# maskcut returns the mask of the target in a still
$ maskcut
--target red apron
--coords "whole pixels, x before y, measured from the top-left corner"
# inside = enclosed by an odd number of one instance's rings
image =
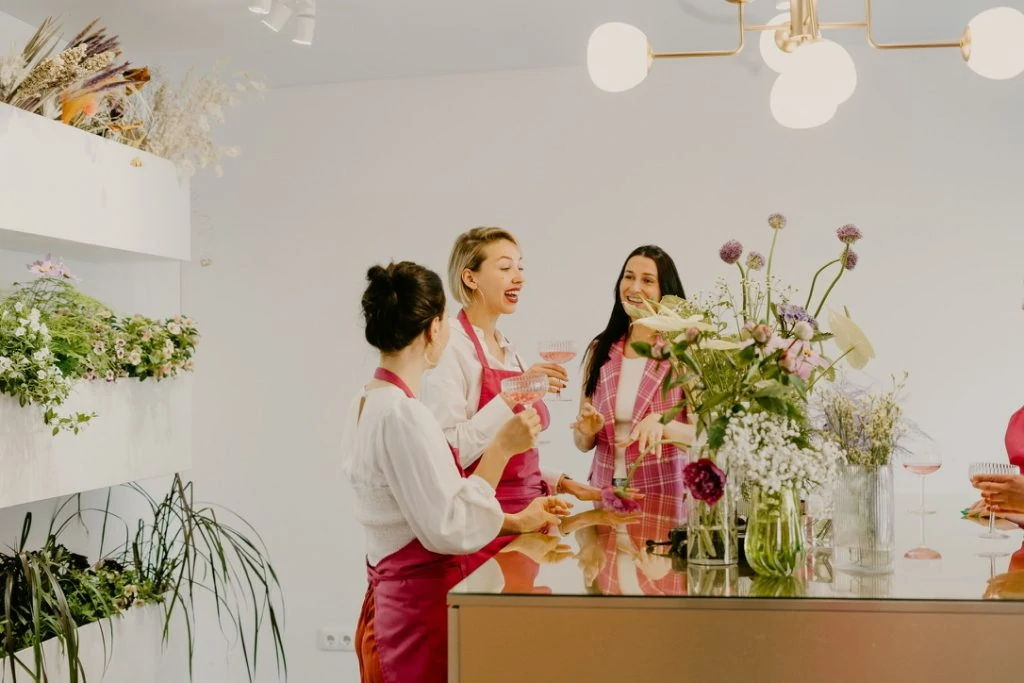
[[[1013,414],[1009,421],[1005,435],[1005,444],[1009,461],[1024,470],[1024,408],[1021,408]]]
[[[522,511],[535,499],[552,493],[541,475],[538,450],[534,448],[514,456],[508,461],[496,490],[496,497],[505,513],[513,514]],[[501,393],[501,380],[523,374],[523,370],[511,371],[490,368],[484,349],[464,310],[459,313],[458,319],[473,344],[482,370],[480,399],[477,407],[478,411]],[[464,557],[466,572],[472,572],[511,541],[515,536],[505,536],[497,538],[482,550]],[[542,400],[533,405],[539,414],[543,430],[550,425],[550,415]],[[466,475],[473,474],[478,461],[466,468]],[[517,406],[514,412],[521,412],[521,407]]]
[[[400,550],[386,557],[374,567],[367,565],[368,585],[357,628],[355,644],[362,683],[445,683],[447,679],[447,592],[466,576],[462,558],[438,554],[428,550],[415,538]],[[390,371],[378,368],[373,377],[401,388],[411,398],[415,398],[405,383]],[[459,472],[463,474],[455,449],[451,451]]]

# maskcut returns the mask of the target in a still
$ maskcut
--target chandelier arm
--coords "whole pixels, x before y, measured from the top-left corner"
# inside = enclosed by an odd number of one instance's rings
[[[881,43],[875,40],[873,35],[872,12],[872,0],[865,0],[865,12],[866,16],[865,29],[867,40],[870,46],[876,49],[883,50],[921,49],[934,48],[959,48],[965,59],[969,56],[970,37],[967,30],[959,41],[950,41],[907,43]]]
[[[738,33],[739,41],[737,46],[730,50],[719,50],[664,53],[652,53],[651,57],[654,59],[672,59],[702,57],[724,57],[737,55],[743,50],[745,43],[744,6],[745,2],[737,2],[738,14]]]

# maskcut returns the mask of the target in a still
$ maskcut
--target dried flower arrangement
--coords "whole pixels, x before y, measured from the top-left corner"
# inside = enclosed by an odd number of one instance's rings
[[[96,19],[68,41],[66,49],[55,53],[60,37],[60,27],[53,18],[47,17],[20,53],[0,58],[0,102],[8,104],[170,160],[183,176],[192,176],[198,168],[212,167],[218,176],[222,175],[221,159],[238,156],[238,147],[219,145],[212,136],[213,123],[223,123],[225,108],[239,106],[241,93],[265,90],[265,85],[243,73],[237,74],[226,82],[213,73],[198,77],[191,70],[178,86],[155,80],[148,67],[135,68],[121,58],[121,49],[118,37],[109,35]]]

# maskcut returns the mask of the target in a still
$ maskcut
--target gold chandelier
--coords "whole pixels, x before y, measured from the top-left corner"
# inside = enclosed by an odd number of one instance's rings
[[[705,57],[726,57],[739,54],[745,47],[747,33],[760,32],[760,50],[765,63],[779,74],[771,91],[770,105],[773,116],[781,125],[798,129],[812,128],[830,121],[840,105],[852,96],[857,82],[856,67],[848,52],[837,43],[822,37],[822,30],[863,29],[869,46],[881,50],[936,49],[957,49],[970,68],[983,77],[999,80],[1012,78],[1024,71],[1024,14],[1014,8],[998,7],[981,12],[965,28],[959,40],[943,42],[881,43],[873,37],[872,0],[866,0],[864,21],[826,23],[819,20],[818,0],[791,0],[788,10],[762,25],[747,25],[744,6],[751,0],[725,0],[737,7],[738,43],[733,49],[721,50],[657,53],[653,50],[643,32],[634,26],[618,22],[603,24],[592,33],[587,46],[587,66],[592,82],[606,92],[623,92],[640,84],[646,78],[654,60]]]

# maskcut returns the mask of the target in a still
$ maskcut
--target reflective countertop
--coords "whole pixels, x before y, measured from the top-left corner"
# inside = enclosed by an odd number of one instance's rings
[[[1024,532],[1015,524],[999,519],[997,526],[1008,538],[996,540],[981,538],[988,521],[963,519],[961,513],[973,500],[934,497],[927,503],[938,512],[923,516],[908,511],[918,501],[896,497],[896,544],[891,574],[853,574],[834,569],[828,549],[809,550],[791,578],[759,578],[744,563],[723,567],[687,566],[685,560],[668,554],[668,545],[650,545],[648,541],[663,542],[684,517],[684,501],[663,496],[647,496],[639,518],[628,524],[613,524],[608,511],[577,503],[574,515],[563,522],[562,529],[548,534],[531,534],[516,539],[452,590],[448,599],[457,605],[459,596],[512,595],[584,597],[589,596],[767,598],[795,598],[953,601],[1024,600]]]

